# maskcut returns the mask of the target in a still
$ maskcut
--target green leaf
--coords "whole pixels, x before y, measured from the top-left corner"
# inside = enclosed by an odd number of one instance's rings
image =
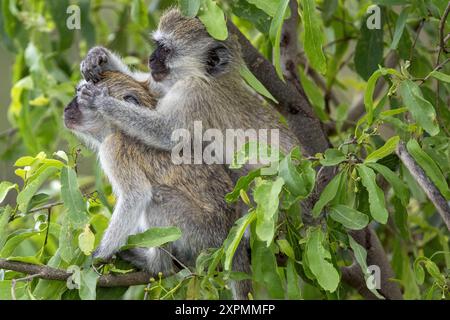
[[[302,20],[304,29],[303,36],[304,47],[306,55],[312,67],[321,73],[325,75],[327,66],[326,63],[326,58],[323,52],[324,36],[322,22],[318,13],[315,8],[315,0],[302,0],[303,14]]]
[[[276,241],[278,246],[279,246],[281,252],[283,252],[286,256],[295,261],[295,255],[294,250],[290,244],[286,239],[280,239]]]
[[[320,160],[320,163],[324,166],[335,166],[346,160],[346,157],[340,150],[336,149],[329,149],[325,151],[324,155],[324,159]]]
[[[378,69],[378,65],[382,64],[384,47],[383,40],[383,28],[384,18],[381,22],[381,28],[371,30],[367,28],[367,18],[371,15],[367,15],[362,19],[359,39],[356,46],[354,58],[355,68],[357,72],[364,80],[368,80],[371,75]]]
[[[87,42],[88,47],[92,47],[97,44],[96,39],[96,26],[92,23],[91,18],[91,0],[78,0],[78,4],[80,7],[80,14],[82,18],[82,26],[81,30],[80,30],[83,37]]]
[[[437,165],[428,154],[423,151],[417,141],[412,139],[407,144],[407,149],[408,151],[418,164],[422,167],[426,174],[430,179],[436,186],[442,194],[442,195],[448,199],[450,199],[450,191],[448,185],[444,176],[441,171]]]
[[[308,264],[310,270],[317,280],[320,286],[325,290],[331,292],[335,291],[340,281],[339,274],[332,263],[328,262],[331,260],[331,253],[323,246],[324,236],[320,229],[314,229],[309,234],[306,245],[306,253]]]
[[[17,188],[17,184],[13,184],[13,183],[6,181],[4,181],[0,183],[0,204],[1,204],[10,190]]]
[[[446,279],[444,275],[442,275],[438,267],[434,262],[429,259],[428,258],[425,262],[425,267],[428,273],[438,282],[442,285],[446,284]]]
[[[416,262],[415,264],[414,262],[414,269],[415,277],[417,284],[421,285],[424,283],[425,277],[425,273],[424,269],[421,264]]]
[[[377,163],[367,163],[365,165],[373,169],[382,175],[389,183],[393,187],[395,195],[399,198],[404,206],[408,205],[410,194],[409,190],[406,185],[395,173],[385,166]]]
[[[432,71],[429,75],[441,81],[448,83],[450,83],[450,75],[442,73],[443,72],[436,71]]]
[[[6,241],[8,236],[7,231],[7,227],[9,220],[11,216],[12,209],[9,205],[4,208],[0,208],[0,249],[2,249]]]
[[[396,50],[405,28],[410,9],[409,7],[405,8],[404,8],[397,19],[393,38],[390,48],[392,50]]]
[[[367,284],[367,280],[370,275],[371,275],[368,270],[367,261],[367,252],[365,248],[359,244],[349,235],[348,237],[350,246],[354,254],[355,259],[356,261],[359,265],[366,281],[366,286]],[[384,297],[380,295],[376,289],[367,288],[376,296],[380,299],[385,299]]]
[[[373,121],[374,113],[374,105],[373,96],[375,89],[376,84],[378,80],[382,75],[383,74],[381,70],[376,70],[370,77],[367,82],[367,84],[364,96],[364,103],[367,115],[367,121],[369,125],[371,125]]]
[[[12,284],[12,280],[3,280],[1,281],[0,282],[0,301],[5,301],[12,300],[13,298],[11,292]],[[26,296],[26,289],[29,283],[25,282],[16,282],[15,290],[15,294],[16,298],[20,300],[22,297]]]
[[[329,182],[322,192],[319,199],[314,206],[313,210],[312,210],[314,218],[317,218],[327,204],[334,199],[338,191],[339,186],[341,181],[341,177],[343,176],[343,171],[341,171]]]
[[[385,224],[388,218],[388,212],[385,205],[385,200],[383,191],[380,189],[376,183],[376,175],[372,169],[364,165],[358,165],[357,168],[362,183],[368,192],[369,198],[370,211],[373,218],[380,223]]]
[[[322,90],[318,87],[316,83],[309,78],[305,73],[303,69],[299,65],[298,70],[301,84],[307,96],[313,107],[315,113],[318,118],[323,121],[329,120],[329,117],[325,109],[325,101],[324,96]]]
[[[123,250],[134,248],[142,247],[146,248],[155,247],[161,246],[169,242],[172,242],[178,240],[182,234],[180,229],[176,227],[156,227],[148,230],[142,233],[134,235],[129,236],[127,244],[120,249]]]
[[[130,14],[132,22],[143,28],[147,28],[149,24],[149,22],[147,12],[146,4],[144,0],[133,0],[131,4]]]
[[[437,121],[436,116],[436,112],[432,104],[426,100],[423,96],[419,86],[411,80],[405,80],[401,82],[399,87],[399,91],[404,103],[410,112],[411,112],[412,116],[424,130],[432,136],[438,134],[440,130]]]
[[[329,213],[331,218],[336,221],[340,223],[345,227],[352,230],[360,230],[367,226],[369,222],[369,217],[365,214],[345,205],[341,205],[337,204],[339,205],[334,205],[329,208],[330,212]]]
[[[225,257],[224,268],[226,271],[230,271],[232,267],[232,259],[245,232],[248,226],[255,220],[256,216],[255,210],[242,217],[236,221],[234,225],[231,229],[227,238],[224,242],[223,246],[224,246]]]
[[[27,231],[14,236],[9,239],[3,247],[0,252],[0,257],[5,258],[9,258],[16,248],[20,244],[25,240],[29,238],[39,234],[39,232],[33,232],[35,231],[29,232]]]
[[[9,262],[10,261],[15,261],[38,265],[43,265],[43,263],[37,257],[33,256],[12,256],[8,257]]]
[[[270,26],[269,36],[273,46],[273,59],[276,71],[280,79],[284,80],[283,74],[281,66],[280,55],[280,48],[282,28],[287,9],[289,4],[289,0],[281,0],[278,6],[275,14]]]
[[[79,188],[75,171],[71,168],[67,167],[63,167],[61,171],[61,197],[67,210],[67,216],[71,224],[76,228],[81,228],[85,226],[88,220],[88,217],[86,211],[86,204],[80,191]]]
[[[96,291],[97,281],[100,276],[93,268],[88,268],[90,269],[83,269],[80,273],[80,282],[79,295],[82,300],[95,300],[96,298]]]
[[[201,21],[205,26],[209,34],[214,38],[222,41],[228,39],[228,31],[223,11],[217,4],[214,0],[204,0],[202,7],[198,16]]]
[[[256,225],[256,233],[259,239],[266,242],[267,247],[272,241],[275,231],[276,213],[277,215],[279,204],[279,195],[285,182],[282,178],[278,178],[274,181],[262,181],[254,190],[254,200],[257,204],[256,213],[257,220]]]
[[[258,8],[262,10],[270,16],[273,17],[275,16],[279,7],[280,3],[283,0],[247,0],[247,2],[252,4],[256,6]]]
[[[70,222],[70,218],[66,214],[62,220],[61,225],[61,229],[59,235],[59,254],[61,258],[64,262],[71,263],[75,256],[77,247],[74,243],[74,235],[73,237],[75,231]]]
[[[88,223],[85,227],[84,231],[79,235],[78,239],[78,243],[79,247],[84,254],[88,256],[91,255],[92,252],[94,248],[95,236],[90,229],[90,225]]]
[[[267,98],[275,102],[275,103],[279,103],[278,102],[272,95],[264,86],[253,74],[248,68],[247,66],[244,66],[240,68],[240,74],[248,84],[249,85],[258,93]]]
[[[252,257],[252,275],[255,284],[261,287],[262,290],[267,291],[271,299],[284,299],[285,294],[281,279],[277,269],[277,262],[274,254],[270,247],[267,247],[264,242],[258,241],[256,238],[252,245],[252,249],[251,253]]]
[[[17,199],[18,207],[21,212],[25,212],[31,199],[39,189],[48,179],[56,174],[59,170],[54,167],[47,167],[31,182],[25,186],[25,188],[18,194]]]
[[[295,267],[295,263],[292,259],[288,259],[286,270],[287,289],[287,293],[288,299],[293,300],[298,300],[302,299],[302,297],[299,282],[299,277],[296,271]]]
[[[292,159],[291,153],[285,157],[280,163],[279,168],[279,175],[284,181],[287,188],[292,195],[296,197],[299,196],[306,197],[309,193],[305,184],[305,181],[303,177],[301,172],[298,171],[296,166],[293,164]]]
[[[364,162],[365,164],[373,162],[376,162],[381,159],[389,155],[395,151],[400,140],[400,136],[396,136],[392,137],[388,140],[386,142],[383,146],[369,154],[365,160]]]
[[[57,28],[59,35],[59,40],[60,50],[64,50],[69,49],[73,41],[74,34],[75,34],[74,30],[69,30],[66,24],[67,16],[66,10],[70,5],[70,0],[49,0],[46,4],[52,16],[54,22]]]
[[[267,13],[260,9],[256,6],[248,1],[232,1],[230,4],[232,8],[233,14],[242,19],[249,21],[254,24],[254,25],[261,33],[265,34],[269,34],[270,25],[269,21],[273,18],[267,14]]]
[[[201,3],[201,1],[199,0],[178,0],[180,9],[184,16],[192,17],[196,16],[199,10]]]
[[[251,171],[245,176],[241,176],[236,183],[236,184],[233,191],[229,193],[225,196],[226,201],[230,203],[237,201],[239,199],[241,190],[247,191],[250,185],[257,177],[261,176],[261,172],[260,168],[255,170]]]

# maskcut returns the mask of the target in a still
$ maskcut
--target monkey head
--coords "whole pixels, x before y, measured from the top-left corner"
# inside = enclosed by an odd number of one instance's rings
[[[149,65],[152,77],[155,82],[160,83],[164,86],[171,86],[178,80],[190,77],[197,77],[209,79],[231,71],[236,71],[241,63],[240,48],[236,39],[230,36],[226,41],[219,41],[212,38],[208,33],[205,27],[198,18],[184,17],[178,9],[171,9],[164,14],[161,18],[157,31],[153,33],[153,38],[156,48],[149,59]]]
[[[77,87],[77,94],[66,107],[64,110],[64,120],[65,126],[90,145],[94,147],[110,134],[114,132],[114,127],[108,123],[94,105],[93,101],[87,103],[81,92],[88,83],[82,80]],[[97,89],[102,93],[110,97],[140,106],[150,108],[155,108],[157,102],[155,96],[150,90],[147,82],[140,82],[125,74],[118,72],[106,71],[101,74],[101,80],[94,85],[90,82],[89,84]],[[91,97],[96,94],[88,92],[87,95]],[[101,98],[94,103],[101,103]]]

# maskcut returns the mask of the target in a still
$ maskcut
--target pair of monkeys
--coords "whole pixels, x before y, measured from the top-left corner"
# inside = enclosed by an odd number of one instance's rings
[[[101,165],[112,185],[117,201],[110,223],[94,256],[106,260],[110,258],[126,243],[128,236],[158,226],[178,226],[182,232],[182,238],[174,242],[169,249],[174,256],[187,265],[193,266],[200,251],[207,248],[220,246],[239,215],[237,210],[225,202],[224,195],[233,189],[233,182],[224,165],[176,165],[171,162],[170,152],[177,142],[171,140],[172,132],[177,129],[188,129],[192,133],[194,121],[202,121],[203,127],[224,130],[229,128],[250,129],[280,129],[280,148],[286,152],[299,143],[292,132],[279,122],[279,115],[274,109],[264,107],[260,99],[242,80],[239,69],[243,64],[238,41],[230,36],[226,41],[217,41],[210,36],[199,19],[185,17],[176,9],[171,9],[161,17],[158,30],[152,34],[157,47],[149,59],[151,74],[130,71],[120,58],[103,47],[92,48],[80,67],[85,80],[77,87],[77,96],[65,109],[65,124],[90,147],[98,153]],[[142,269],[153,272],[174,270],[171,257],[161,250],[141,248],[120,252],[120,255]],[[233,260],[234,271],[250,272],[250,265],[245,244],[241,244]],[[239,281],[232,285],[234,298],[245,299],[251,289],[250,281]]]

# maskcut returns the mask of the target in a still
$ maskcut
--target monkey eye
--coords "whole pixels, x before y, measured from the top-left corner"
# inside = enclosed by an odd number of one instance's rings
[[[171,49],[165,46],[161,46],[161,53],[165,55],[167,55],[171,53]]]
[[[139,99],[136,96],[132,95],[125,95],[123,98],[124,101],[135,104],[136,105],[140,105]]]

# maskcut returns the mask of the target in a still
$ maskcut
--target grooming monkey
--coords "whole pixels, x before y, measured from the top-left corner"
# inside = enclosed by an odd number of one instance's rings
[[[118,251],[126,242],[129,235],[143,232],[151,227],[164,226],[178,226],[182,232],[182,238],[174,242],[168,249],[177,259],[189,266],[194,266],[196,257],[202,249],[214,247],[220,247],[238,216],[234,208],[229,206],[224,199],[224,195],[232,189],[232,183],[222,165],[173,165],[169,151],[154,149],[140,142],[101,114],[94,102],[108,97],[108,103],[124,108],[134,108],[143,112],[154,109],[158,102],[145,82],[139,82],[124,73],[105,71],[98,80],[97,84],[83,81],[77,90],[77,95],[65,109],[64,118],[66,126],[98,153],[100,162],[112,185],[117,201],[110,223],[94,256],[106,260]],[[167,254],[156,248],[147,249],[139,248],[121,252],[120,256],[131,262],[139,268],[153,273],[161,271],[168,272],[173,270],[172,258]],[[234,257],[233,266],[234,271],[251,272],[245,245],[241,244]],[[241,281],[233,284],[233,296],[238,299],[245,299],[252,288],[249,281]]]
[[[116,104],[107,96],[99,97],[93,101],[94,105],[103,116],[129,135],[138,139],[149,146],[170,152],[178,143],[170,138],[175,129],[188,129],[192,134],[194,121],[201,121],[204,129],[212,128],[224,131],[228,129],[279,129],[280,137],[279,146],[282,152],[290,151],[298,142],[293,133],[286,127],[280,123],[280,115],[272,108],[264,106],[262,102],[245,83],[240,75],[239,70],[244,64],[237,40],[231,36],[225,42],[212,39],[199,19],[185,17],[176,9],[171,9],[161,17],[159,27],[153,35],[157,47],[148,60],[152,75],[131,72],[119,57],[102,47],[93,48],[81,65],[81,72],[87,80],[98,81],[100,73],[106,70],[118,71],[129,75],[138,80],[148,80],[151,89],[157,92],[160,96],[156,109],[143,112],[136,106],[125,108]],[[224,152],[227,159],[232,159],[232,154],[235,150],[227,146]]]

